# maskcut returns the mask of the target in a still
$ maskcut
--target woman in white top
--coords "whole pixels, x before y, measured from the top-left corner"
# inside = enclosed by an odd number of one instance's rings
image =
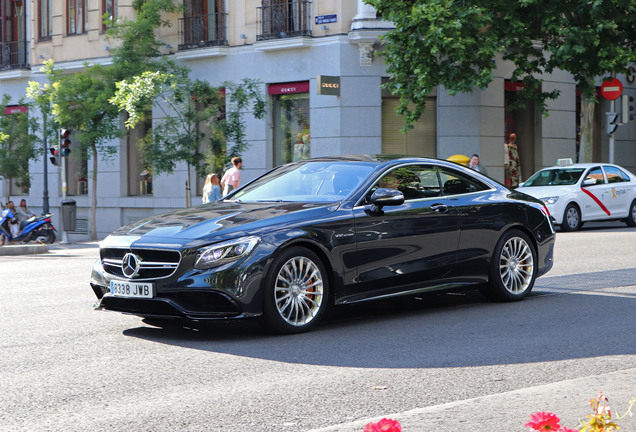
[[[202,202],[205,203],[213,202],[222,198],[221,193],[221,189],[219,183],[219,178],[217,174],[212,173],[207,176],[202,192]]]

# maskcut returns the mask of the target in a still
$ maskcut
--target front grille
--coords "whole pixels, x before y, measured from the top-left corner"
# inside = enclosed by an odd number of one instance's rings
[[[120,248],[102,248],[100,252],[101,261],[105,271],[112,275],[129,279],[123,272],[122,265],[124,256],[128,253],[133,253],[138,257],[139,263],[139,269],[138,274],[133,278],[136,280],[159,279],[171,276],[176,270],[182,257],[178,251],[171,250],[149,249],[142,249],[134,248],[130,249]]]

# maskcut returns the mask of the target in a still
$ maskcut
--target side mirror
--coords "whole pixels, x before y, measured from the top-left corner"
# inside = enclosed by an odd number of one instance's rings
[[[593,178],[588,178],[590,179],[585,179],[582,184],[582,186],[588,186],[595,185],[597,182],[597,180]]]
[[[398,206],[403,204],[405,199],[403,193],[397,190],[385,188],[381,188],[374,191],[370,198],[371,206],[371,211],[376,212],[380,212],[383,206]]]

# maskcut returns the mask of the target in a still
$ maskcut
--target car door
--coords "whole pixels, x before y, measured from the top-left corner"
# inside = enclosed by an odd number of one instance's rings
[[[604,175],[601,166],[597,166],[590,169],[585,175],[582,180],[581,186],[582,192],[580,205],[582,214],[582,220],[596,220],[609,218],[611,213],[607,206],[608,204],[608,198],[611,188],[606,184]],[[593,182],[595,183],[586,185],[585,182]]]
[[[603,167],[609,187],[609,192],[607,198],[607,202],[606,206],[613,217],[625,217],[627,215],[632,198],[632,192],[633,186],[631,185],[629,176],[617,167],[608,165],[604,165]]]
[[[379,211],[371,211],[370,207],[363,202],[354,209],[354,214],[357,244],[356,258],[358,271],[358,283],[356,289],[361,296],[380,291],[388,293],[402,290],[406,286],[416,284],[421,285],[444,276],[452,270],[456,262],[459,237],[459,220],[457,212],[450,199],[442,195],[438,171],[434,165],[405,165],[396,167],[385,173],[378,179],[365,195],[367,202],[373,192],[380,187],[396,189],[404,193],[405,201],[401,206],[385,206]]]

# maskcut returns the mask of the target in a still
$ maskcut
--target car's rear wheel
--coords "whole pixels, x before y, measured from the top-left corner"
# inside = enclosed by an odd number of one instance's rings
[[[636,200],[633,200],[630,206],[626,220],[627,225],[631,227],[636,227]]]
[[[567,205],[565,210],[563,220],[561,226],[561,231],[576,231],[580,229],[582,224],[581,221],[581,213],[577,205],[571,203]]]
[[[264,297],[264,319],[271,330],[280,333],[288,334],[305,332],[315,326],[326,309],[328,296],[328,283],[326,270],[320,258],[313,251],[300,247],[293,247],[285,250],[275,258],[266,279]]]
[[[489,284],[483,292],[490,298],[499,301],[514,301],[521,300],[529,294],[534,284],[537,274],[535,249],[529,237],[520,230],[510,230],[500,238],[494,252],[489,275]]]

